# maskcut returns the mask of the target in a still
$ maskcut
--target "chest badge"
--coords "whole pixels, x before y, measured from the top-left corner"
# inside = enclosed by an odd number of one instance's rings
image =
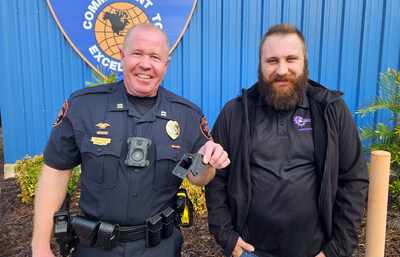
[[[178,122],[176,121],[169,120],[166,125],[166,131],[169,136],[174,140],[178,138],[180,134],[180,128]]]

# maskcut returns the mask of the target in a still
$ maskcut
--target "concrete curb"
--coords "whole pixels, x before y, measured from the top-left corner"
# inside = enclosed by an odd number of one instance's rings
[[[4,167],[4,179],[13,178],[15,177],[14,168],[16,164],[5,164]]]

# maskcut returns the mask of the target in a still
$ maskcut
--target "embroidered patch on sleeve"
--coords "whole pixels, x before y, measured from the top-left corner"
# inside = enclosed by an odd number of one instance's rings
[[[59,125],[62,121],[64,117],[67,112],[68,108],[68,104],[67,99],[64,103],[64,104],[61,109],[53,125],[53,127],[55,127]]]
[[[200,127],[201,131],[205,137],[209,140],[213,140],[212,136],[211,135],[209,126],[207,122],[206,117],[203,117],[201,121]]]

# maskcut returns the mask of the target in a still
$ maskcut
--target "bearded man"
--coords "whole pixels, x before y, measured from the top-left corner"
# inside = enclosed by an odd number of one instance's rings
[[[368,185],[367,165],[359,137],[357,127],[347,106],[342,98],[343,92],[329,90],[316,82],[308,79],[307,58],[307,49],[304,35],[292,24],[279,24],[270,28],[261,40],[259,50],[258,82],[239,96],[225,104],[212,130],[214,140],[223,147],[230,157],[231,164],[225,168],[217,170],[216,176],[206,187],[206,193],[209,227],[217,242],[224,249],[225,256],[298,257],[316,257],[350,256],[358,243],[357,230],[360,226]]]

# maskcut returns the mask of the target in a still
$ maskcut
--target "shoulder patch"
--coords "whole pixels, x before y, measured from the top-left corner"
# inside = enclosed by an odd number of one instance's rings
[[[213,140],[208,123],[205,116],[201,120],[200,127],[201,131],[205,137],[209,140]]]
[[[67,112],[68,108],[68,102],[66,99],[55,121],[53,124],[53,127],[55,127],[59,125],[62,121],[64,117]]]

